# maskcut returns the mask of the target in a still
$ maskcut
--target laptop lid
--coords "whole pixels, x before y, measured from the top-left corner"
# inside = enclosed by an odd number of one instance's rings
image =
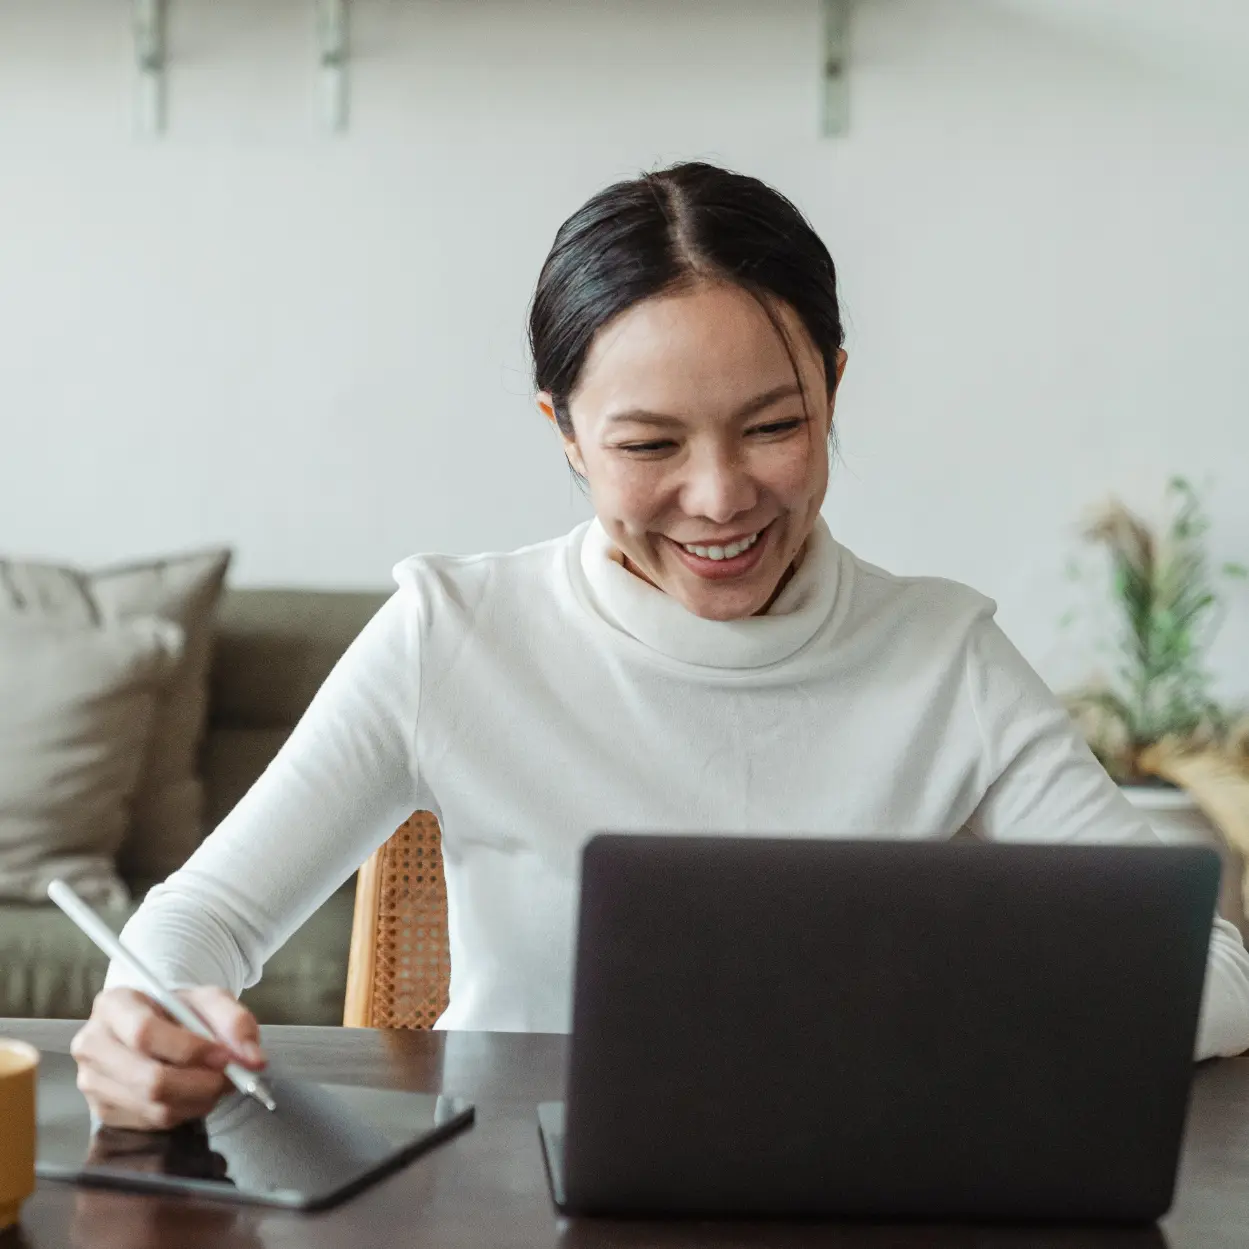
[[[603,834],[584,849],[562,1171],[567,1210],[624,1214],[828,1215],[1152,1220],[1171,1204],[1191,1076],[1197,1022],[1220,868],[1216,852],[1196,847],[1037,845]]]

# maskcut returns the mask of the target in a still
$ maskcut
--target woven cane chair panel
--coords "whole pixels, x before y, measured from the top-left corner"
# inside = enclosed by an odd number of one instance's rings
[[[447,929],[447,906],[439,822],[430,812],[417,812],[396,831],[384,846],[382,853],[370,1026],[384,1028],[430,1029],[448,1006],[450,966]]]

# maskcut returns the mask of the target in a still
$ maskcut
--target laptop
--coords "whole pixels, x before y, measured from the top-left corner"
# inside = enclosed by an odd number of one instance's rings
[[[539,1106],[539,1127],[554,1203],[566,1214],[1149,1222],[1165,1214],[1172,1202],[1192,1075],[1197,1024],[1220,871],[1218,853],[1206,847],[988,844],[600,833],[584,848],[566,1101]]]

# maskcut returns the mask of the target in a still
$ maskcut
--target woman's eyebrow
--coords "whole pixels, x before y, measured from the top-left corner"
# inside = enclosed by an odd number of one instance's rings
[[[770,406],[781,399],[801,395],[802,391],[798,384],[790,382],[772,388],[754,397],[736,410],[732,415],[732,419],[744,419]],[[684,423],[680,417],[640,408],[634,408],[611,414],[607,419],[609,423],[629,422],[665,426],[679,425]]]

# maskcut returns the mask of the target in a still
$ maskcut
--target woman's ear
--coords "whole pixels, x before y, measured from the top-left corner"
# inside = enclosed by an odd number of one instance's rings
[[[828,399],[828,413],[829,429],[831,430],[834,417],[836,400],[848,358],[845,350],[839,350],[835,359],[834,370],[835,368],[834,384]]]
[[[848,359],[848,355],[844,349],[839,349],[835,361],[835,378],[834,393],[840,385]]]
[[[536,403],[539,410],[552,426],[558,431],[558,425],[555,414],[553,399],[549,391],[539,391],[536,396]]]
[[[555,414],[553,396],[547,391],[539,391],[536,397],[536,402],[540,411],[560,437],[570,466],[578,476],[585,478],[585,466],[578,446],[574,437],[567,436],[561,428]]]

